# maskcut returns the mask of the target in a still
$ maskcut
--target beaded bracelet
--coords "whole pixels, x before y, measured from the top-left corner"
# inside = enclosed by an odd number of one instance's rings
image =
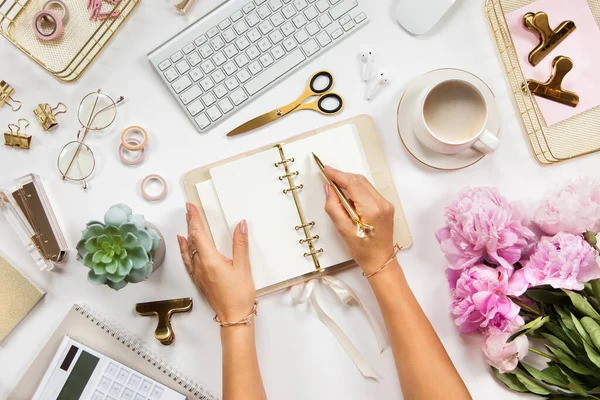
[[[364,272],[361,274],[368,279],[382,271],[384,269],[396,259],[397,254],[401,249],[401,247],[396,243],[393,248],[394,250],[392,257],[384,264],[378,269],[372,273],[368,274],[364,274],[366,273]]]
[[[253,308],[250,314],[241,320],[237,322],[222,322],[219,318],[217,314],[214,315],[213,321],[217,323],[222,327],[228,327],[240,325],[247,325],[251,324],[251,318],[253,315],[257,316],[257,311],[258,301],[255,301],[254,304]]]

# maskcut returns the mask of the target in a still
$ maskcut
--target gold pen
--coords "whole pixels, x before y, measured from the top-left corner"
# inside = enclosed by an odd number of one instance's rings
[[[325,167],[321,160],[312,152],[314,159],[327,183],[332,187],[341,203],[348,214],[352,220],[356,223],[357,227],[357,231],[356,236],[360,238],[365,238],[374,231],[374,227],[365,222],[361,220],[358,214],[348,199],[344,194],[338,185],[329,178],[325,173]]]

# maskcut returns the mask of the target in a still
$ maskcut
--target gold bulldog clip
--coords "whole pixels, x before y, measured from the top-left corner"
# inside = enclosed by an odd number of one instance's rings
[[[523,23],[526,28],[539,36],[540,42],[529,54],[528,59],[531,65],[535,66],[555,48],[569,35],[576,29],[575,23],[569,20],[562,22],[554,31],[549,24],[548,16],[545,12],[530,13],[524,14]]]
[[[49,104],[45,103],[39,104],[33,111],[45,132],[58,125],[58,122],[56,116],[63,113],[66,113],[67,109],[66,105],[60,101],[56,106],[52,108]]]
[[[573,68],[573,61],[569,58],[565,56],[557,56],[552,63],[552,74],[548,81],[544,83],[531,79],[527,79],[527,86],[532,94],[572,107],[576,107],[579,102],[579,96],[574,92],[566,90],[562,88],[562,82],[567,73]]]
[[[11,97],[15,90],[13,87],[3,80],[0,80],[0,108],[5,104],[11,107],[12,111],[18,111],[21,107],[21,101],[15,99]],[[18,104],[11,104],[16,103]]]
[[[139,316],[151,316],[156,315],[158,318],[158,322],[154,334],[155,338],[160,341],[163,345],[171,345],[175,339],[175,334],[171,326],[171,317],[173,313],[177,313],[186,312],[192,309],[193,303],[192,298],[181,298],[179,299],[175,299],[141,303],[136,304],[136,311]]]

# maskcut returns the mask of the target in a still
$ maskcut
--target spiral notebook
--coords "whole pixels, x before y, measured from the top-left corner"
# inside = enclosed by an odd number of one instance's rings
[[[117,325],[98,315],[90,307],[74,305],[58,327],[8,398],[17,400],[32,399],[35,392],[63,339],[66,335],[127,366],[132,369],[157,381],[183,395],[190,400],[217,400],[218,398],[208,390],[185,375],[147,347],[141,340],[130,334]]]

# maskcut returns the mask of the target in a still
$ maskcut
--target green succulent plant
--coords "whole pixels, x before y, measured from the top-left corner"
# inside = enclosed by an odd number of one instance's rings
[[[152,254],[160,245],[160,237],[156,231],[146,227],[145,218],[141,215],[133,214],[131,208],[123,204],[115,204],[104,214],[104,223],[96,221],[90,221],[87,225],[77,246],[78,255],[84,266],[90,269],[88,273],[88,280],[95,284],[106,284],[113,289],[119,290],[129,283],[136,283],[144,281],[153,271]]]

